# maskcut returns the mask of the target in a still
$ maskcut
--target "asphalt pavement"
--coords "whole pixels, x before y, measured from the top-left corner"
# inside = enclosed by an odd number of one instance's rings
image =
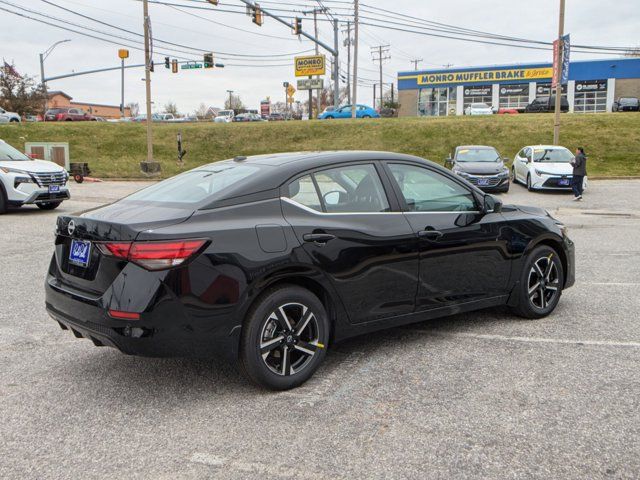
[[[521,320],[504,309],[491,309],[380,332],[337,344],[313,379],[294,391],[279,393],[264,392],[247,384],[232,368],[209,360],[132,358],[74,337],[46,316],[42,283],[53,249],[53,231],[56,215],[87,209],[114,200],[144,185],[136,182],[72,184],[73,198],[51,213],[27,206],[0,218],[0,479],[182,478],[243,479],[446,479],[453,478],[630,479],[640,477],[640,180],[591,181],[582,202],[572,202],[570,194],[530,193],[514,185],[503,201],[543,206],[568,225],[577,250],[577,284],[565,292],[554,315],[538,321]]]

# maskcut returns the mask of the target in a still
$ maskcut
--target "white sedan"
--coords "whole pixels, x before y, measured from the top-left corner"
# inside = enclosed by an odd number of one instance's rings
[[[465,108],[464,113],[466,115],[491,115],[494,113],[492,107],[484,103],[473,103]]]
[[[573,169],[572,162],[574,155],[565,147],[549,145],[525,146],[516,154],[511,168],[512,182],[525,184],[529,190],[570,190],[573,176]],[[587,180],[585,176],[584,183],[585,189]]]

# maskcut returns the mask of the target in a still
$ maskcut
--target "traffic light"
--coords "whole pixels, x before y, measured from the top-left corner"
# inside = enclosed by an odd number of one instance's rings
[[[213,53],[205,53],[203,56],[203,66],[205,69],[214,68],[214,58]]]
[[[150,72],[154,72],[154,62],[155,61],[151,60],[149,66],[149,70]]]
[[[169,69],[170,67],[170,57],[166,56],[165,59],[165,68]]]
[[[293,30],[293,34],[295,35],[299,35],[302,31],[302,19],[297,17],[294,19]]]
[[[252,20],[256,25],[261,26],[263,25],[263,14],[258,4],[256,3],[254,7],[252,7]]]
[[[172,73],[178,73],[178,61],[177,59],[173,59],[171,63],[171,67]]]

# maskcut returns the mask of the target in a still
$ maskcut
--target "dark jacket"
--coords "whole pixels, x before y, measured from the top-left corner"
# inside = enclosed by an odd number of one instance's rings
[[[573,175],[587,176],[586,168],[587,158],[584,154],[580,153],[575,156],[573,163],[572,161],[573,167]]]

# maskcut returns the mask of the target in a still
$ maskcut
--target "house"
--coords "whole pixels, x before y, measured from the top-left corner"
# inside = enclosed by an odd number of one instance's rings
[[[62,91],[48,91],[48,97],[47,108],[78,108],[92,115],[102,117],[107,119],[112,118],[120,118],[121,116],[120,107],[115,105],[108,105],[92,103],[72,101],[72,97]],[[124,114],[127,118],[131,116],[130,108],[126,107]]]

